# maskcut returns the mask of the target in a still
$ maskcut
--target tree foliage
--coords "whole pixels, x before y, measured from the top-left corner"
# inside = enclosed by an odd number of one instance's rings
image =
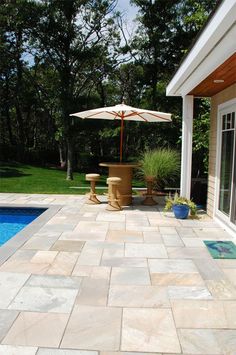
[[[120,126],[119,122],[95,121],[85,121],[70,118],[71,113],[101,106],[112,105],[124,101],[130,105],[172,113],[173,124],[149,124],[126,121],[124,151],[126,159],[136,158],[142,150],[161,147],[180,149],[181,141],[181,98],[166,97],[165,88],[179,64],[181,59],[204,24],[216,1],[208,0],[197,1],[193,0],[131,0],[138,7],[137,29],[133,37],[120,40],[124,33],[122,29],[123,22],[121,16],[116,10],[116,0],[17,0],[13,1],[3,0],[0,9],[0,54],[1,58],[0,69],[0,143],[2,159],[11,159],[28,162],[60,164],[67,167],[67,179],[73,179],[73,166],[81,170],[89,169],[97,165],[99,159],[114,159],[118,154]],[[194,174],[202,175],[206,171],[207,134],[209,119],[208,113],[209,105],[206,101],[196,100],[194,127]]]

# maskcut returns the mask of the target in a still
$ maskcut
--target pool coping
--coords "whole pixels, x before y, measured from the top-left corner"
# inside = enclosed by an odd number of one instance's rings
[[[41,204],[33,205],[22,205],[18,204],[14,205],[10,204],[4,204],[0,203],[0,207],[13,208],[21,208],[28,209],[26,208],[48,209],[45,211],[29,224],[8,241],[0,247],[0,266],[11,256],[24,244],[32,237],[32,235],[41,229],[62,207],[61,205],[45,205]]]

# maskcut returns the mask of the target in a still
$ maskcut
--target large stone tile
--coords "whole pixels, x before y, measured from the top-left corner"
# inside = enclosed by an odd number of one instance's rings
[[[143,241],[143,237],[142,232],[138,231],[126,230],[109,230],[107,234],[106,240],[109,242],[120,242],[118,243],[125,242],[133,242],[137,243],[138,242],[142,243]]]
[[[171,225],[171,227],[175,227],[180,226],[180,221],[176,219],[170,218],[166,219],[162,218],[163,219],[155,218],[149,218],[149,222],[151,226],[165,227],[169,228]],[[168,234],[164,229],[163,233],[164,232],[163,234]]]
[[[22,312],[17,319],[2,342],[4,344],[14,345],[31,346],[54,347],[58,347],[59,345],[67,323],[69,315],[65,314],[42,313],[26,312]]]
[[[212,237],[216,239],[227,240],[232,238],[226,231],[221,228],[210,228],[204,227],[206,228],[194,228],[194,233],[195,231],[196,235],[207,240],[208,237]]]
[[[14,300],[9,307],[9,309],[32,311],[48,312],[57,313],[69,313],[71,310],[78,292],[78,290],[62,288],[50,288],[34,287],[30,287],[24,286],[20,291]]]
[[[204,285],[204,282],[197,270],[196,266],[194,264],[191,260],[172,260],[174,259],[157,260],[153,259],[148,261],[150,270],[151,276],[152,285],[158,285],[175,286],[179,285],[186,286],[200,286]]]
[[[120,285],[116,286],[111,286],[109,292],[108,306],[131,307],[171,307],[168,298],[167,291],[166,287],[150,286],[133,286]]]
[[[107,280],[103,279],[98,279],[92,278],[88,277],[90,278],[84,278],[81,289],[76,299],[76,304],[83,305],[104,306],[107,304],[108,290],[109,286]]]
[[[125,222],[109,222],[109,231],[116,230],[125,230]]]
[[[58,233],[56,232],[61,233],[67,231],[73,231],[76,225],[75,223],[71,224],[73,223],[64,224],[66,223],[60,223],[58,224],[45,224],[40,230],[41,233],[48,233],[53,232]]]
[[[36,253],[31,260],[31,263],[48,264],[52,264],[58,253],[57,251],[37,251]]]
[[[158,231],[158,229],[155,231],[144,231],[143,234],[144,242],[147,243],[153,243],[162,244],[163,242],[161,235]]]
[[[152,273],[186,273],[198,273],[198,271],[196,267],[192,261],[190,260],[183,260],[179,259],[179,260],[166,259],[164,260],[149,260],[148,262],[151,274]]]
[[[132,243],[126,243],[125,248],[125,257],[130,257],[159,258],[168,258],[167,253],[164,246],[160,244],[156,244]]]
[[[131,268],[127,267],[127,268],[118,267],[114,267],[113,269],[112,267],[111,280],[111,285],[150,285],[150,280],[149,273],[147,268]]]
[[[123,312],[122,339],[121,350],[125,351],[158,352],[167,352],[180,353],[181,351],[174,323],[170,309],[130,309],[125,308]]]
[[[128,213],[127,211],[126,215],[126,219],[127,223],[140,222],[138,221],[144,222],[148,221],[147,220],[146,214],[142,212],[134,211],[133,209],[132,213]]]
[[[223,269],[224,274],[226,275],[229,280],[235,287],[236,290],[236,269]]]
[[[122,211],[117,213],[102,212],[98,213],[96,220],[97,221],[116,222],[125,222],[125,213],[124,215]]]
[[[37,347],[28,347],[18,346],[4,345],[0,345],[0,355],[35,355],[37,351]]]
[[[83,241],[81,242],[90,241],[104,241],[106,237],[107,231],[107,230],[99,230],[94,229],[94,231],[89,231],[87,232],[86,230],[79,232],[63,233],[60,238],[60,240],[73,241]],[[97,223],[99,222],[94,222]]]
[[[218,266],[215,260],[211,259],[196,259],[195,258],[194,263],[197,267],[198,270],[204,280],[223,280],[225,277],[224,273],[222,271]]]
[[[100,241],[104,241],[105,240],[109,225],[108,222],[104,222],[84,221],[80,221],[76,227],[71,235],[71,240],[91,241],[92,240]]]
[[[184,244],[184,246],[189,247],[201,247],[205,248],[206,247],[203,241],[199,238],[183,237],[182,240]]]
[[[62,348],[76,348],[98,350],[118,350],[120,341],[121,312],[121,309],[117,308],[105,307],[76,306],[73,311],[64,335],[61,345]]]
[[[40,348],[37,353],[37,355],[98,355],[98,352],[96,351],[75,350],[61,349]]]
[[[170,299],[212,299],[212,296],[209,291],[206,287],[190,286],[168,286],[168,294]]]
[[[197,237],[197,236],[194,230],[192,229],[194,228],[180,227],[176,227],[176,230],[180,237],[184,238],[191,237],[189,238]]]
[[[162,235],[162,238],[165,246],[170,247],[183,247],[184,245],[184,244],[179,236],[174,234],[165,234],[167,235]]]
[[[205,282],[207,286],[214,298],[221,300],[236,300],[236,288],[227,280],[210,280]]]
[[[159,355],[157,354],[161,355],[160,353],[156,354],[158,353],[153,353],[147,352],[149,353],[145,352],[146,353],[142,352],[129,352],[123,351],[115,352],[107,351],[109,352],[103,351],[99,353],[101,354],[99,355]]]
[[[72,272],[78,258],[79,254],[80,253],[64,252],[59,252],[52,264],[47,271],[47,274],[56,275],[71,275]]]
[[[31,286],[35,287],[35,286],[39,287],[54,288],[60,288],[75,289],[79,289],[81,284],[82,278],[80,277],[74,277],[58,275],[31,275],[26,284],[26,286]]]
[[[45,263],[31,263],[31,260],[37,252],[36,250],[24,250],[20,249],[13,254],[0,268],[0,271],[4,271],[21,273],[25,273],[32,274],[30,273],[38,274],[42,274],[46,272],[49,266],[49,264]]]
[[[124,243],[105,243],[108,244],[104,246],[103,256],[104,258],[115,257],[124,257]]]
[[[151,281],[152,285],[169,286],[203,286],[205,285],[204,281],[198,273],[176,273],[170,272],[172,273],[152,273],[151,276]]]
[[[220,348],[223,354],[226,354],[235,355],[236,343],[236,330],[214,330],[214,333]]]
[[[6,272],[0,272],[0,308],[7,308],[10,303],[19,291],[29,277],[31,275],[27,274],[14,273]]]
[[[174,259],[211,259],[211,257],[206,248],[198,247],[167,247],[167,251],[169,258]]]
[[[57,251],[74,252],[80,252],[82,249],[84,245],[84,242],[80,241],[68,240],[60,240],[56,241],[50,249],[50,250]]]
[[[223,302],[223,305],[225,312],[228,328],[235,329],[236,329],[236,301],[227,301]]]
[[[160,225],[159,230],[162,235],[174,235],[178,236],[178,234],[176,228],[172,226],[171,227],[167,226],[161,226]]]
[[[135,223],[134,222],[132,223],[126,223],[126,229],[129,231],[135,231],[142,232],[150,230],[151,226],[147,223],[149,222],[147,220],[145,223],[141,221],[139,221]]]
[[[99,279],[108,280],[110,279],[111,267],[101,266],[81,265],[76,264],[76,265],[73,271],[73,275],[84,277],[90,277],[95,279]]]
[[[178,333],[182,348],[184,354],[197,354],[216,355],[225,354],[234,355],[236,347],[236,330],[228,330],[206,329],[179,329]]]
[[[9,310],[0,310],[0,341],[1,341],[3,337],[4,337],[15,320],[18,315],[18,313],[17,311]],[[1,355],[1,351],[0,353]]]
[[[55,235],[57,236],[32,236],[22,247],[22,249],[37,250],[49,250],[51,247],[59,237],[59,235]]]
[[[222,302],[218,301],[214,301],[196,300],[176,300],[172,302],[171,300],[173,313],[177,329],[178,328],[227,328],[227,322]]]
[[[87,242],[80,255],[76,264],[75,269],[80,265],[89,266],[95,266],[100,264],[101,258],[103,253],[103,249],[101,248],[102,249],[93,246],[87,245]]]
[[[142,268],[147,267],[147,260],[144,258],[132,258],[110,257],[111,258],[104,257],[101,261],[101,265],[105,266],[118,267],[133,267]]]
[[[215,262],[217,263],[220,268],[225,269],[236,269],[236,259],[216,259]]]

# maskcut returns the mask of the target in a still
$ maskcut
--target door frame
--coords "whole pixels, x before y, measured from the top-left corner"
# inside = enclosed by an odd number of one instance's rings
[[[236,111],[236,97],[219,105],[217,109],[217,136],[216,155],[216,159],[215,182],[215,188],[214,211],[214,217],[227,228],[228,227],[231,231],[236,232],[236,225],[231,222],[231,216],[227,216],[222,212],[218,209],[219,203],[220,181],[221,157],[222,146],[221,148],[222,141],[222,129],[221,118],[224,113],[231,111]],[[235,173],[236,165],[236,155],[235,151],[236,145],[236,127],[235,127],[234,146],[234,160],[232,169]],[[231,189],[231,199],[230,204],[231,206],[230,211],[232,208],[232,199],[235,198],[235,186],[232,178]],[[235,126],[236,126],[236,113],[235,115]],[[234,186],[234,190],[233,187]]]

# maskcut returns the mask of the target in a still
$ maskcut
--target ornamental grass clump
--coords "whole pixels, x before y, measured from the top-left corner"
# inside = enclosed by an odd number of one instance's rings
[[[174,179],[179,176],[180,168],[180,157],[178,152],[169,148],[162,148],[160,149],[150,150],[145,152],[141,155],[139,171],[139,174],[146,179],[147,178],[154,178],[158,185]]]
[[[152,198],[152,190],[154,183],[158,187],[178,177],[180,170],[180,158],[179,153],[174,150],[167,148],[161,148],[159,149],[152,150],[144,152],[141,156],[139,171],[139,175],[146,180],[147,184],[147,197],[143,203],[149,205],[156,203]]]

